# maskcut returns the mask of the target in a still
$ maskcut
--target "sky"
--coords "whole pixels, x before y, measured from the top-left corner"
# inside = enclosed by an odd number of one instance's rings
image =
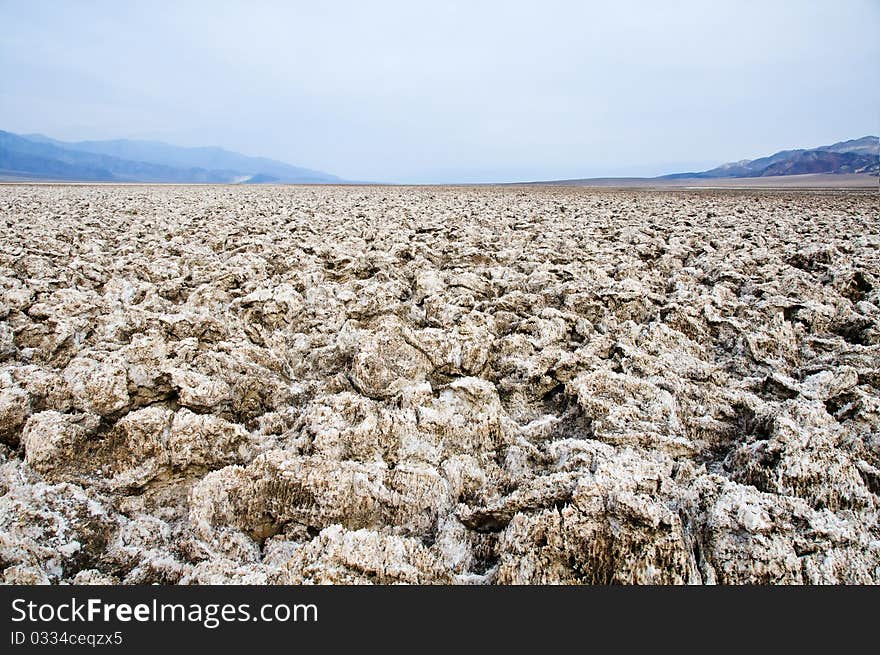
[[[880,132],[880,0],[648,1],[531,0],[418,2],[414,0],[354,2],[92,1],[0,0],[0,129],[23,134],[37,132],[62,140],[129,138],[157,140],[184,146],[216,146],[329,172],[350,180],[420,183],[516,181],[655,174],[704,169],[723,162],[761,156],[786,148],[816,146]]]

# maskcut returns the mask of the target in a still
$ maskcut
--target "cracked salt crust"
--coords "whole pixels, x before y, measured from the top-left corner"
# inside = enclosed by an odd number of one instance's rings
[[[2,186],[0,198],[0,564],[8,583],[667,583],[880,583],[880,215],[876,193],[711,191],[651,192],[540,188]]]

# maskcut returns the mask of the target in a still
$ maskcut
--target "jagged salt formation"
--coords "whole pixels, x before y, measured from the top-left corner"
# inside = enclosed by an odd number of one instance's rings
[[[0,561],[7,583],[325,583],[880,583],[880,215],[876,193],[622,192],[543,188],[404,188],[50,187],[4,186],[0,191]]]

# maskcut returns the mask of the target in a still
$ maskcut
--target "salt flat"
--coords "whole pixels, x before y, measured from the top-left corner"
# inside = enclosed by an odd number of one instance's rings
[[[591,178],[529,183],[540,185],[602,187],[640,189],[691,189],[695,188],[718,189],[744,189],[748,190],[763,189],[803,189],[810,190],[833,189],[861,189],[878,191],[878,178],[876,174],[859,173],[851,174],[836,174],[814,173],[813,174],[779,175],[762,177],[714,178],[676,178],[672,179],[656,178]]]
[[[0,189],[0,560],[5,582],[140,583],[592,583],[879,583],[880,571],[880,205],[876,191],[601,190],[565,187],[300,187],[3,185]]]

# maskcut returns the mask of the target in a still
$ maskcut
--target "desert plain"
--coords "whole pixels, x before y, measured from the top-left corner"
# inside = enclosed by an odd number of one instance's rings
[[[532,583],[880,583],[880,198],[875,190],[620,190],[565,187],[170,186],[4,185],[0,190],[0,564],[6,584],[385,583],[494,584]]]

